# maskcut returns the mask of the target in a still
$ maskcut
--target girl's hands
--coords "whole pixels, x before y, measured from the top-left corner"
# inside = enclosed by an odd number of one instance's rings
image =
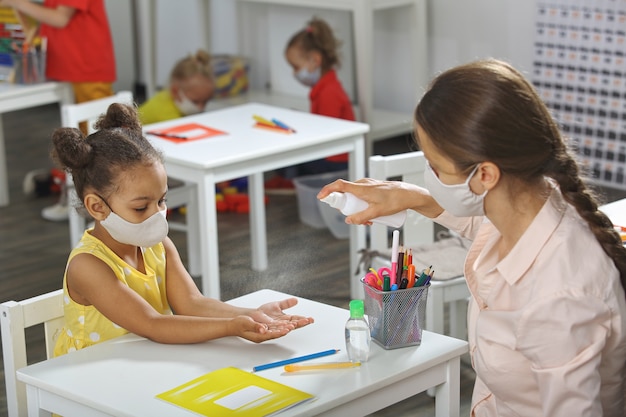
[[[297,305],[297,298],[291,298],[280,301],[272,302],[261,305],[257,310],[253,310],[249,314],[255,321],[269,325],[278,322],[282,322],[286,323],[294,329],[306,326],[307,325],[313,323],[313,318],[287,314],[282,311]]]
[[[282,311],[297,304],[297,299],[293,298],[289,298],[281,301],[272,302],[261,305],[258,309],[252,310],[247,314],[233,318],[232,322],[235,334],[250,341],[258,343],[268,340],[275,339],[283,336],[293,330],[307,325],[313,323],[313,318],[294,315],[288,315]]]

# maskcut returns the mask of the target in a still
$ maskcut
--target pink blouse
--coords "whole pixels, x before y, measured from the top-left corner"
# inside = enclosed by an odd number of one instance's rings
[[[472,363],[477,375],[472,401],[472,416],[595,417],[624,415],[624,377],[626,373],[626,299],[616,267],[601,247],[587,225],[556,189],[512,250],[502,259],[498,258],[496,247],[501,235],[487,218],[457,218],[444,211],[435,221],[473,240],[465,265],[465,274],[472,296],[468,316],[469,343]]]

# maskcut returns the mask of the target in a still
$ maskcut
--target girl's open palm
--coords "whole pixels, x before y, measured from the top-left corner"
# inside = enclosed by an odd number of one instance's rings
[[[286,325],[292,329],[303,327],[314,322],[313,318],[296,315],[287,314],[282,310],[294,307],[297,303],[297,299],[293,298],[283,300],[272,302],[261,305],[258,309],[251,312],[249,316],[259,323],[266,324],[270,326],[279,325]]]

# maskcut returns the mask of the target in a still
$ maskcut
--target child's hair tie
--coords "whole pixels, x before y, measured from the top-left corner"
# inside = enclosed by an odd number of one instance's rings
[[[313,33],[313,28],[311,26],[307,26],[305,29],[305,32],[308,33]]]

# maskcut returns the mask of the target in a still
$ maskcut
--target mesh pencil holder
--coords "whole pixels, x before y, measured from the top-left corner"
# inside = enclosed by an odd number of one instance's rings
[[[393,291],[380,291],[370,286],[361,280],[365,291],[364,305],[367,316],[372,339],[384,349],[392,349],[409,346],[420,346],[422,338],[422,331],[425,325],[425,316],[428,291],[430,284],[420,287],[415,287]]]

